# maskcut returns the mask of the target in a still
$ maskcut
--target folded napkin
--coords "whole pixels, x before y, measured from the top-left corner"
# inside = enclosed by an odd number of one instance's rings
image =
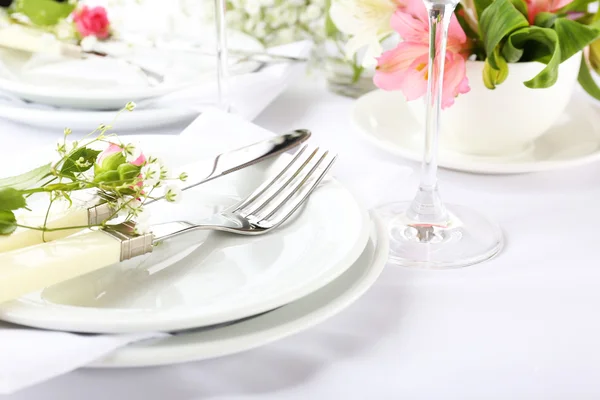
[[[162,337],[169,334],[157,332],[149,333],[114,335],[87,335],[31,329],[0,323],[0,394],[8,394],[84,366],[109,354],[120,347],[142,340]],[[274,134],[235,115],[227,114],[217,110],[208,110],[199,117],[177,139],[177,146],[199,149],[202,156],[214,155],[226,150],[267,138]],[[356,168],[349,167],[343,175],[347,185],[368,208],[376,205],[387,190],[394,188],[411,173],[410,169],[387,163],[374,164],[370,161],[368,170],[359,160],[352,160]],[[319,132],[313,132],[312,142],[318,143]]]
[[[143,88],[147,86],[146,78],[134,68],[121,61],[107,58],[87,60],[67,60],[48,55],[36,55],[25,61],[7,57],[6,50],[0,50],[0,79],[2,77],[38,85],[49,82],[56,87],[56,82],[60,82],[61,87],[79,89],[84,88],[95,89],[105,87],[121,90],[129,88]],[[257,72],[234,74],[230,79],[229,97],[233,111],[250,120],[254,118],[282,92],[293,78],[304,70],[304,64],[297,62],[277,62],[264,64]],[[199,113],[214,106],[217,95],[217,87],[214,81],[215,76],[212,72],[206,74],[206,79],[199,85],[182,85],[180,89],[161,96],[137,102],[138,109],[161,109],[172,108],[187,109]],[[27,102],[8,92],[0,92],[0,106],[47,110],[54,112],[84,112],[81,110],[54,107],[47,105]],[[312,45],[310,41],[301,41],[268,49],[265,53],[304,58],[309,56]],[[179,67],[167,68],[163,65],[155,69],[176,72],[166,77],[172,81],[188,78],[193,73],[198,74],[198,70],[189,67],[200,67],[197,63],[206,63],[206,59],[195,63],[178,62]],[[214,69],[214,62],[211,57],[210,69]],[[253,69],[260,63],[253,63]],[[183,72],[183,65],[187,66]]]

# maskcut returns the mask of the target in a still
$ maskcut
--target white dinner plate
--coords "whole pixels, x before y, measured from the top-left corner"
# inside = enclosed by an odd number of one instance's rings
[[[19,101],[3,101],[0,97],[0,118],[34,127],[43,129],[56,135],[60,135],[64,128],[68,127],[75,132],[89,132],[101,124],[107,124],[115,118],[116,111],[93,111],[47,108],[37,108],[29,104],[24,104]],[[179,123],[189,123],[201,113],[198,109],[182,106],[138,108],[133,112],[120,115],[115,126],[120,132],[129,131],[160,128]]]
[[[255,348],[295,334],[321,323],[349,306],[367,291],[374,283],[384,268],[388,255],[388,238],[384,225],[374,217],[371,237],[362,254],[350,268],[331,283],[317,291],[301,299],[270,312],[247,320],[223,326],[183,332],[176,335],[136,344],[119,349],[109,356],[95,363],[89,367],[103,367],[108,368],[153,366],[203,360],[237,353]]]
[[[163,83],[152,85],[138,68],[115,58],[69,59],[40,55],[35,68],[24,69],[31,57],[26,53],[0,48],[0,91],[27,101],[58,107],[91,110],[118,110],[130,101],[139,102],[146,99],[158,97],[194,85],[201,87],[216,80],[215,57],[180,52],[169,54],[158,53],[152,49],[140,49],[128,57],[142,65],[149,66],[166,77]],[[241,32],[231,31],[228,38],[230,48],[254,52],[264,52],[264,47],[258,40]],[[254,72],[262,63],[249,60],[238,62],[232,57],[231,61],[230,74],[237,75]],[[207,45],[205,51],[211,50],[211,46]]]
[[[274,309],[303,297],[326,285],[348,269],[361,254],[367,242],[370,230],[368,213],[336,179],[328,179],[311,197],[305,207],[283,226],[271,233],[253,237],[213,232],[197,232],[184,241],[192,244],[180,251],[174,251],[183,241],[175,239],[169,244],[157,247],[151,254],[106,268],[45,289],[0,306],[0,319],[32,327],[79,332],[107,333],[145,331],[171,331],[212,325],[240,319]],[[233,204],[248,194],[291,157],[285,154],[275,163],[261,163],[202,185],[185,193],[182,203],[176,205],[159,202],[152,209],[152,223],[179,220],[197,221]],[[179,165],[199,158],[197,149],[175,145],[172,136],[135,136],[147,153],[161,157],[170,165]]]
[[[439,158],[439,165],[445,168],[469,172],[493,174],[505,174],[524,173],[558,169],[583,165],[600,160],[600,131],[598,121],[598,112],[592,108],[583,96],[575,96],[555,126],[534,142],[530,150],[519,155],[508,157],[486,157],[463,154],[440,147]],[[352,113],[353,120],[365,138],[385,151],[415,161],[422,161],[422,128],[412,115],[401,92],[389,92],[377,90],[363,96],[356,101]]]

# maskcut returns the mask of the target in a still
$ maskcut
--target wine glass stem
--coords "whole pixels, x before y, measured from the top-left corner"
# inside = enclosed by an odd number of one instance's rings
[[[456,4],[424,0],[428,12],[430,33],[429,38],[429,52],[427,82],[425,125],[425,143],[420,186],[418,192],[407,213],[409,218],[418,224],[445,225],[448,220],[448,215],[439,195],[437,185],[438,153],[438,145],[444,71],[447,38],[450,20]]]
[[[221,110],[229,111],[230,106],[229,101],[229,80],[227,39],[225,14],[226,8],[226,0],[214,0],[215,14],[216,40],[216,54],[217,86],[217,105]]]

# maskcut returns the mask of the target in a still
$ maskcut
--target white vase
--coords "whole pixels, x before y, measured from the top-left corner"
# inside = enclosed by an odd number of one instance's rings
[[[552,87],[544,89],[529,89],[522,83],[537,75],[546,65],[536,62],[528,62],[509,64],[509,73],[507,79],[493,90],[488,89],[484,86],[482,75],[484,61],[467,61],[466,66],[471,91],[455,99],[454,105],[442,111],[440,146],[463,153],[486,156],[506,156],[515,155],[527,150],[535,139],[544,134],[560,117],[570,99],[576,83],[581,59],[581,53],[577,53],[559,66],[558,80]],[[424,99],[408,102],[412,114],[423,126],[424,120]]]

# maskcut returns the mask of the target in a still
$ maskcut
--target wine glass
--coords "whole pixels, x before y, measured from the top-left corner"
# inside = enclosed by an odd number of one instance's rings
[[[216,65],[217,101],[217,107],[225,111],[230,111],[229,86],[229,70],[228,59],[227,36],[227,30],[225,17],[226,7],[226,0],[214,0],[216,36]]]
[[[437,186],[438,150],[438,143],[444,68],[448,30],[452,14],[459,0],[423,0],[428,12],[429,26],[429,48],[428,81],[426,99],[425,145],[420,184],[416,195],[412,202],[393,203],[382,206],[379,210],[384,219],[388,221],[391,239],[389,261],[393,264],[412,267],[443,269],[463,267],[484,261],[494,256],[503,248],[503,235],[499,227],[474,210],[464,206],[446,205],[442,202]]]

